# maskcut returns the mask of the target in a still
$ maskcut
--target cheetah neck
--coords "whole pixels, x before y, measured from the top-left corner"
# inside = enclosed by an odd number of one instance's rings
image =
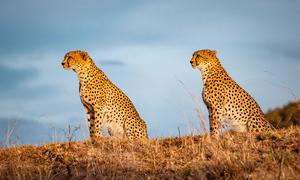
[[[221,64],[217,64],[215,65],[210,65],[204,68],[200,69],[202,76],[203,83],[204,83],[208,80],[212,78],[215,78],[220,76],[221,75],[225,75],[223,74],[227,75],[227,73],[223,67],[222,68]]]
[[[103,79],[107,79],[106,75],[94,64],[91,64],[87,66],[81,68],[81,70],[77,72],[77,75],[79,80],[81,84],[84,84],[90,82],[93,78],[97,77],[99,80]]]

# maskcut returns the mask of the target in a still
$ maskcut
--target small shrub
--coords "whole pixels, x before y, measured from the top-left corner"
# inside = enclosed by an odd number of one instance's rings
[[[296,101],[298,102],[292,102],[280,108],[276,108],[267,112],[266,115],[267,120],[277,129],[284,128],[288,127],[292,125],[300,125],[300,101]]]

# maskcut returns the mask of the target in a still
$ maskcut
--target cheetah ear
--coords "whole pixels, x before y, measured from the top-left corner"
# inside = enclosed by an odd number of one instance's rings
[[[217,53],[217,51],[216,50],[212,50],[211,52],[210,50],[210,54],[212,57],[216,57]]]
[[[81,54],[81,56],[83,60],[87,60],[89,57],[88,53],[86,51],[82,51]]]

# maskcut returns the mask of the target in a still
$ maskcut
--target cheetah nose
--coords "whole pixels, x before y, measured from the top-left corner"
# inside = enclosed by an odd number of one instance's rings
[[[60,63],[64,66],[65,63],[64,62]]]
[[[190,63],[192,64],[193,63],[191,59]]]

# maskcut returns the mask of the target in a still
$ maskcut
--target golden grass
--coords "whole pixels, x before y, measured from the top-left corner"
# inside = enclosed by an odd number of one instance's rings
[[[212,139],[208,136],[200,136],[176,138],[158,139],[141,142],[133,142],[125,140],[111,139],[99,139],[93,144],[89,141],[64,143],[48,144],[41,146],[21,146],[12,148],[0,149],[0,178],[9,179],[120,179],[224,179],[300,179],[300,127],[295,126],[287,129],[283,129],[278,131],[255,134],[247,133],[233,134],[227,133],[219,140]]]

